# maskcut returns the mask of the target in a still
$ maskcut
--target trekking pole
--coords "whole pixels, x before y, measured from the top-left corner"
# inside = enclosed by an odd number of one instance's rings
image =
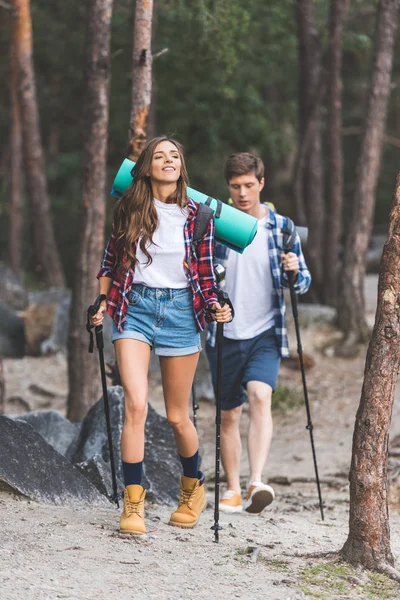
[[[94,304],[89,306],[87,313],[87,322],[86,326],[87,330],[90,335],[89,352],[93,354],[93,337],[92,328],[95,328],[96,341],[99,357],[102,385],[103,393],[104,409],[106,422],[110,460],[113,491],[113,496],[109,499],[115,502],[119,509],[119,504],[113,446],[109,403],[105,369],[104,354],[103,325],[93,326],[90,321],[90,317],[92,317],[98,312],[101,301],[106,297],[103,295],[99,295]]]
[[[222,387],[222,361],[223,339],[224,323],[217,322],[217,329],[216,339],[217,349],[217,370],[216,393],[216,449],[215,472],[215,497],[214,520],[214,524],[212,528],[214,531],[214,540],[217,544],[219,541],[219,532],[222,528],[219,524],[220,471],[220,437],[221,415]],[[218,301],[221,307],[222,308],[229,300],[228,294],[220,290],[218,292]]]
[[[196,381],[193,381],[192,388],[192,399],[193,419],[193,423],[196,429],[197,429],[197,411],[199,408],[196,397],[195,382]]]
[[[292,309],[296,333],[297,343],[297,350],[299,357],[307,417],[307,423],[306,428],[309,432],[313,458],[317,487],[321,517],[324,522],[323,504],[317,463],[313,432],[313,424],[311,418],[311,414],[307,388],[306,381],[302,347],[300,333],[298,314],[297,296],[294,287],[294,273],[291,271],[287,271],[290,293]],[[292,221],[288,219],[287,228],[282,230],[284,241],[284,252],[287,253],[292,250],[296,236],[296,229]]]

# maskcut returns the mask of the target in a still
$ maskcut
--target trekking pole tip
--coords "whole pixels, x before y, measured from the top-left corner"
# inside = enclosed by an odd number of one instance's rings
[[[219,542],[219,531],[222,530],[222,526],[218,523],[216,521],[212,527],[211,525],[211,530],[215,531],[214,532],[214,542],[217,543]]]

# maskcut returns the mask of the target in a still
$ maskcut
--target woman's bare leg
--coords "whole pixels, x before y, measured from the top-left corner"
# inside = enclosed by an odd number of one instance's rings
[[[189,416],[189,400],[194,377],[199,357],[199,353],[178,357],[160,357],[160,363],[165,403],[168,422],[174,433],[177,449],[180,455],[184,457],[191,457],[198,451],[199,445],[197,432]]]
[[[147,415],[148,399],[148,370],[151,350],[149,345],[141,341],[129,339],[121,339],[115,341],[114,345],[117,362],[125,397],[125,415],[121,439],[121,452],[122,460],[127,463],[137,463],[143,461],[144,455],[144,428]]]

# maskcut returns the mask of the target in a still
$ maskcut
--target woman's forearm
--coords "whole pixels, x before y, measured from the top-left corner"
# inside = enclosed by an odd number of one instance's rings
[[[99,277],[99,294],[105,294],[107,297],[110,290],[112,282],[112,278],[105,276],[101,276],[103,277]]]

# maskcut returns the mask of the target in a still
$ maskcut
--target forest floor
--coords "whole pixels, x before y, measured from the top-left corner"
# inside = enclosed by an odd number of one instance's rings
[[[0,600],[53,600],[60,598],[71,600],[146,599],[192,600],[198,598],[224,600],[232,598],[278,600],[314,599],[333,600],[345,598],[361,600],[400,598],[400,586],[382,575],[355,569],[338,561],[336,554],[345,542],[348,532],[349,489],[347,480],[350,463],[353,426],[361,392],[366,347],[359,356],[350,360],[328,357],[313,351],[316,364],[307,373],[317,456],[325,508],[325,521],[320,518],[309,435],[305,428],[306,415],[302,398],[300,372],[282,366],[278,384],[291,389],[282,405],[274,411],[274,437],[265,475],[276,490],[275,502],[259,515],[220,515],[222,527],[219,544],[213,542],[213,479],[215,444],[215,407],[203,401],[197,414],[204,468],[207,476],[208,506],[194,530],[180,530],[167,526],[171,508],[148,503],[146,507],[147,535],[142,538],[124,537],[118,531],[119,514],[116,508],[67,508],[40,504],[4,492],[0,493]],[[30,407],[65,409],[67,383],[66,362],[62,357],[28,358],[4,361],[8,395],[25,397],[29,386],[45,384],[58,393],[54,399],[39,402],[31,392]],[[397,565],[400,560],[400,507],[395,479],[391,488],[390,520],[392,549]],[[331,328],[326,325],[303,333],[304,350],[315,348],[322,339],[332,334]],[[158,378],[153,377],[150,393],[151,404],[163,415],[162,396]],[[400,435],[400,408],[395,401],[390,438]],[[247,483],[248,463],[244,452],[242,468],[244,489]],[[373,322],[375,282],[367,317]],[[245,437],[249,414],[245,412],[242,426]],[[7,412],[14,415],[16,408],[9,406]]]

